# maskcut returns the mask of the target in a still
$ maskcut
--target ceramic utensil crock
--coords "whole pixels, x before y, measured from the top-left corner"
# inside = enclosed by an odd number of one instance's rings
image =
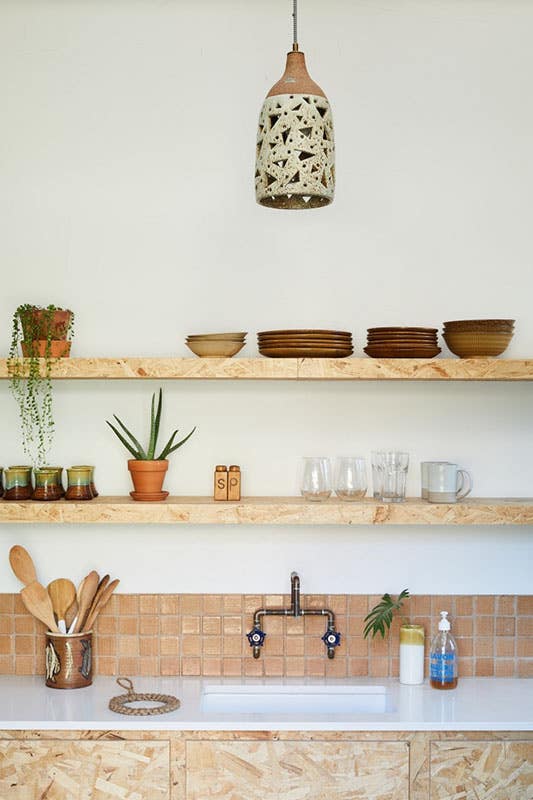
[[[93,675],[92,652],[92,631],[75,634],[59,634],[48,631],[46,635],[46,649],[45,653],[46,673],[46,686],[58,689],[74,689],[92,685]]]

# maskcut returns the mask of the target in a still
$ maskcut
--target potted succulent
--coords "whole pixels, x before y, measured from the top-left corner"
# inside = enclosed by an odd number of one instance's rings
[[[182,446],[195,433],[196,427],[184,438],[175,444],[175,438],[179,429],[174,431],[160,453],[156,456],[162,408],[162,391],[160,388],[156,406],[156,394],[152,394],[150,425],[150,436],[148,446],[145,450],[136,438],[115,414],[113,416],[123,433],[111,422],[105,421],[134,458],[127,461],[134,486],[134,491],[129,493],[134,500],[147,501],[158,501],[166,499],[168,492],[161,490],[168,467],[168,456]]]
[[[11,342],[8,364],[11,391],[19,407],[24,450],[35,466],[46,465],[49,451],[53,440],[54,428],[51,368],[56,358],[69,356],[74,330],[74,315],[72,311],[51,305],[44,308],[29,304],[19,305],[13,316]],[[23,357],[20,357],[19,347]]]

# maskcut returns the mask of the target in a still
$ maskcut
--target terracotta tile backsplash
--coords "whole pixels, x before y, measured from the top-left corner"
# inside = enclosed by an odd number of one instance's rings
[[[311,607],[329,606],[337,615],[337,628],[343,636],[334,660],[327,659],[324,645],[320,639],[325,629],[324,618],[266,618],[264,626],[267,636],[260,660],[253,659],[245,634],[252,626],[252,613],[260,606],[289,605],[289,597],[280,595],[115,595],[97,621],[94,640],[97,674],[220,676],[362,676],[385,677],[398,675],[398,620],[394,624],[388,640],[365,641],[362,636],[364,617],[380,597],[372,595],[304,595],[305,605]],[[427,651],[441,610],[448,608],[459,647],[461,676],[533,677],[533,596],[424,596],[412,596],[405,611],[413,622],[425,625]],[[0,594],[0,674],[32,675],[44,673],[44,627],[27,613],[18,594]]]

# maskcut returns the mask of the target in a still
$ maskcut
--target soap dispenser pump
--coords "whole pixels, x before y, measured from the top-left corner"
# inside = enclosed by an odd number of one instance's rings
[[[457,660],[457,647],[456,642],[450,631],[451,627],[447,611],[440,611],[441,619],[438,626],[438,632],[432,642],[430,652],[430,684],[434,689],[445,690],[454,689],[457,685],[458,681]]]

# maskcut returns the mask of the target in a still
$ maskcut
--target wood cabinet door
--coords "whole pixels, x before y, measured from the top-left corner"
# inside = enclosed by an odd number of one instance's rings
[[[243,741],[189,741],[186,750],[186,800],[285,800],[409,800],[409,746],[403,742]]]
[[[169,743],[157,741],[130,741],[4,740],[0,742],[0,800],[111,800],[115,798],[127,798],[131,800],[170,800]]]
[[[533,741],[479,742],[459,742],[432,742],[430,758],[430,800],[533,800]]]

